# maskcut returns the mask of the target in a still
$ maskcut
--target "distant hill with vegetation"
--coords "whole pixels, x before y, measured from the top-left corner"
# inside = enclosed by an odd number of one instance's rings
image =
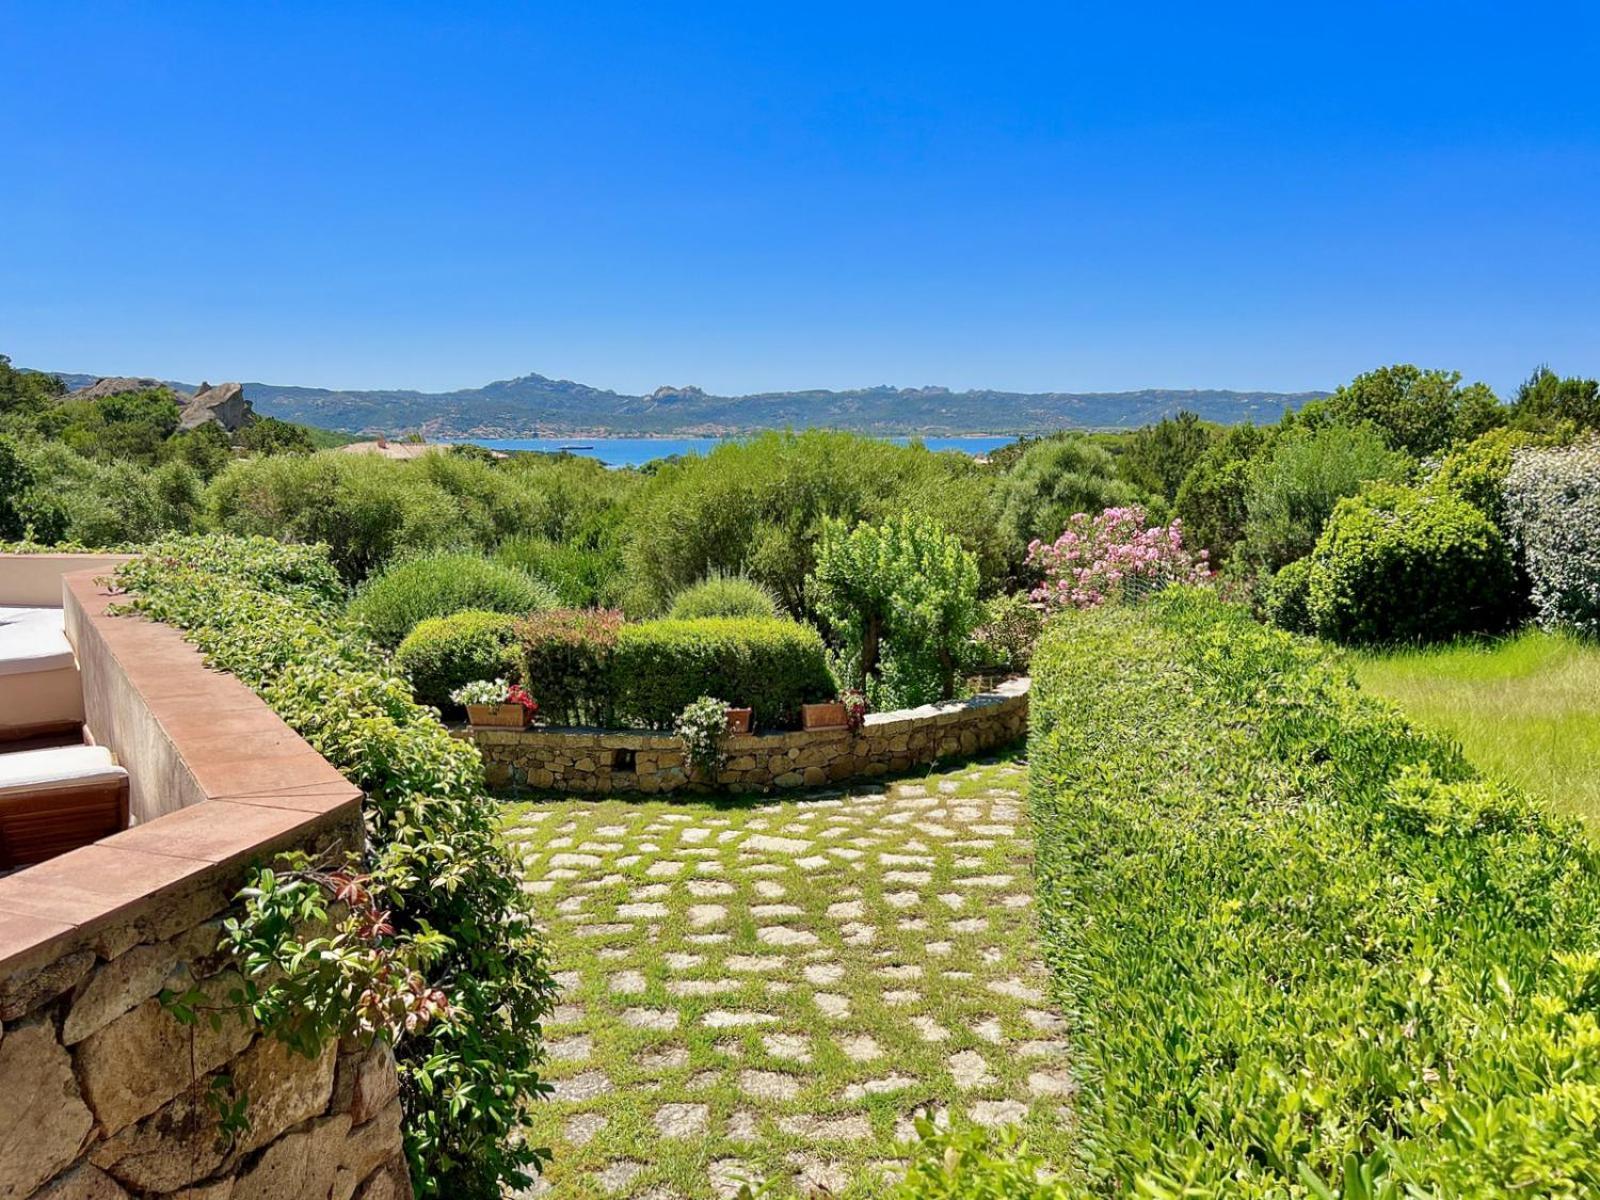
[[[882,386],[842,391],[812,390],[718,397],[695,387],[663,387],[648,395],[629,395],[532,374],[471,389],[437,393],[402,390],[338,390],[248,382],[244,388],[258,412],[293,422],[349,432],[382,433],[417,431],[431,438],[472,437],[679,435],[711,436],[790,427],[825,427],[879,435],[1022,434],[1066,428],[1107,429],[1135,428],[1187,410],[1216,423],[1273,422],[1285,412],[1328,393],[1152,389],[1131,392],[1037,393]],[[96,376],[60,374],[70,388],[92,383]],[[193,386],[173,381],[169,385],[188,392]]]

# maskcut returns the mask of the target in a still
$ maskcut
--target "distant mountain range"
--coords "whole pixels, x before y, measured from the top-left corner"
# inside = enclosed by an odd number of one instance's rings
[[[778,428],[826,427],[879,435],[1023,434],[1066,428],[1111,429],[1136,427],[1186,409],[1217,423],[1276,421],[1284,412],[1328,393],[1150,389],[1132,392],[1020,393],[985,390],[955,392],[942,387],[902,388],[883,386],[843,391],[814,390],[717,397],[696,387],[663,387],[648,395],[628,395],[534,374],[441,394],[399,390],[339,390],[245,382],[245,394],[258,413],[344,432],[394,434],[416,430],[430,439],[611,436],[718,436]],[[72,389],[93,383],[97,376],[57,373]],[[192,393],[194,385],[172,381],[169,386]]]

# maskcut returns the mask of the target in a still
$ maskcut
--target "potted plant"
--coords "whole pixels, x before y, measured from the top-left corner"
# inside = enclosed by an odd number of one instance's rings
[[[473,726],[512,728],[527,728],[539,707],[525,689],[518,685],[510,685],[503,679],[473,681],[451,692],[451,699],[466,708],[469,721]]]
[[[686,757],[692,768],[708,781],[715,782],[725,758],[723,744],[729,732],[728,706],[720,700],[703,696],[686,706],[677,719],[675,731],[683,743]]]
[[[860,733],[864,725],[868,707],[867,697],[860,689],[849,688],[840,693],[839,700],[845,709],[846,725],[853,734]]]
[[[740,735],[749,734],[751,730],[753,714],[753,709],[748,707],[731,707],[726,708],[727,733],[731,735]]]
[[[846,728],[849,723],[846,704],[841,701],[837,701],[802,705],[802,727],[807,730]]]

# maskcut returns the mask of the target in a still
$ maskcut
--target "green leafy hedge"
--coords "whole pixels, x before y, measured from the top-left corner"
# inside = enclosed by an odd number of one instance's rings
[[[181,629],[215,667],[238,676],[366,795],[367,854],[358,865],[378,910],[387,910],[393,932],[370,939],[343,922],[335,945],[302,946],[285,912],[319,910],[314,879],[257,869],[234,940],[248,949],[255,1012],[270,1029],[301,1048],[355,1033],[384,977],[370,968],[394,959],[407,967],[388,985],[405,987],[406,971],[419,970],[449,1008],[396,1041],[411,1175],[420,1196],[498,1199],[505,1184],[521,1186],[540,1153],[520,1136],[531,1103],[539,1094],[540,1021],[552,1002],[553,988],[520,887],[520,873],[497,836],[496,806],[483,794],[482,762],[474,748],[452,737],[341,612],[343,589],[324,548],[215,536],[178,538],[154,544],[117,573],[134,609]]]
[[[470,610],[421,621],[406,637],[395,652],[394,666],[411,680],[416,700],[454,713],[460,709],[450,698],[450,692],[473,680],[504,678],[513,682],[520,677],[521,664],[516,633],[517,617],[504,613]]]
[[[668,729],[687,705],[701,696],[715,695],[734,705],[753,708],[753,721],[765,728],[791,727],[798,723],[800,704],[832,698],[835,689],[820,636],[812,627],[789,620],[707,618],[692,620],[660,620],[621,627],[615,652],[616,712],[620,723]]]
[[[1600,1021],[1600,862],[1578,828],[1474,771],[1453,747],[1415,731],[1392,709],[1363,695],[1318,646],[1261,626],[1213,597],[1175,590],[1138,609],[1103,610],[1054,622],[1035,656],[1030,762],[1045,948],[1073,1021],[1085,1082],[1079,1106],[1089,1193],[1168,1199],[1205,1196],[1398,1200],[1591,1195],[1600,1191]]]
[[[560,609],[533,615],[518,623],[517,632],[523,657],[523,679],[539,703],[544,720],[557,725],[611,725],[615,719],[615,649],[624,618],[616,610]]]
[[[552,586],[517,568],[495,562],[473,553],[440,553],[403,560],[387,568],[360,589],[350,603],[351,615],[366,625],[371,636],[383,646],[394,648],[423,620],[469,610],[522,614],[554,608],[560,602]]]

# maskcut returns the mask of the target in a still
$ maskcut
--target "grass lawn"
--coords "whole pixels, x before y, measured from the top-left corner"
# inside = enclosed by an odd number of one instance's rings
[[[964,767],[892,785],[774,799],[547,800],[509,805],[506,835],[523,860],[564,996],[546,1030],[554,1097],[541,1104],[529,1137],[554,1151],[553,1163],[531,1193],[561,1200],[607,1197],[692,1200],[736,1194],[740,1181],[769,1182],[777,1195],[804,1194],[816,1186],[844,1198],[879,1194],[906,1154],[912,1115],[920,1110],[993,1124],[1020,1123],[1042,1153],[1063,1152],[1073,1081],[1037,944],[1022,768],[1004,762]]]
[[[1441,648],[1356,656],[1352,659],[1362,686],[1399,704],[1417,722],[1458,739],[1474,763],[1550,800],[1555,806],[1584,819],[1593,835],[1600,836],[1600,643],[1535,630],[1496,642],[1464,642]]]

